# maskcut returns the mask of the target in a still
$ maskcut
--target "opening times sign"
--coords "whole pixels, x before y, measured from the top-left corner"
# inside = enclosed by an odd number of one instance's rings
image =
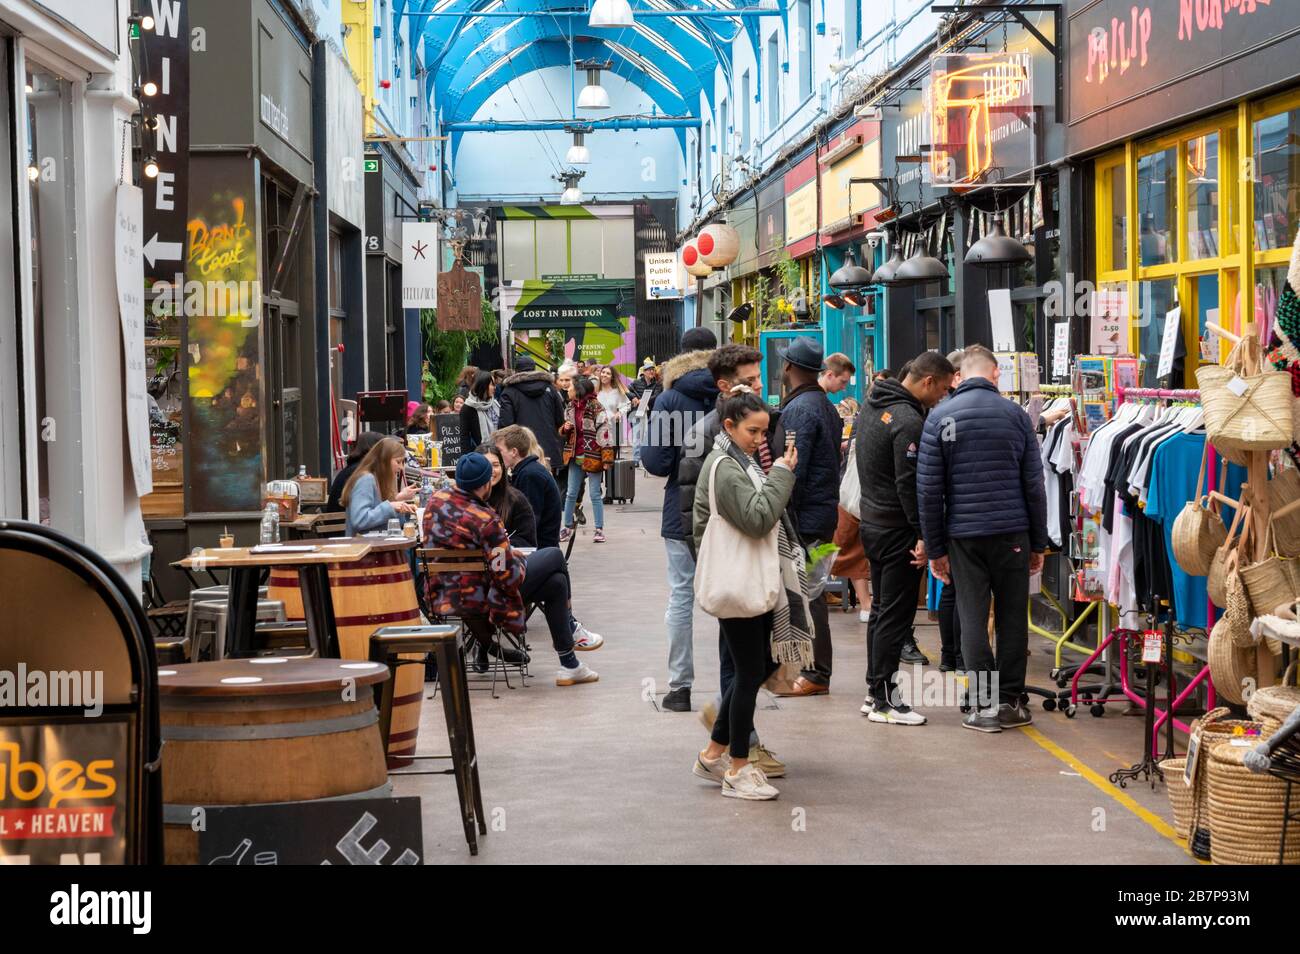
[[[1036,159],[1031,55],[1026,52],[946,53],[931,57],[931,144],[929,162],[933,187],[965,190],[987,185],[1032,185]]]

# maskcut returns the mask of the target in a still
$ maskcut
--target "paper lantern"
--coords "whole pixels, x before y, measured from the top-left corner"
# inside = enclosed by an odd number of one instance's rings
[[[736,229],[726,224],[711,224],[702,229],[695,241],[701,260],[713,267],[721,267],[729,265],[737,259],[739,244],[739,236]]]
[[[683,265],[688,273],[693,276],[699,278],[709,275],[713,270],[711,266],[704,262],[694,239],[683,246],[680,255]]]

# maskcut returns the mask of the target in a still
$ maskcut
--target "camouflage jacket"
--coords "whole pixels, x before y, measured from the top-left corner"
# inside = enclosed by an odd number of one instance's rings
[[[511,632],[522,633],[526,627],[520,587],[525,574],[525,558],[511,548],[507,532],[495,511],[472,495],[454,488],[434,493],[424,512],[425,547],[461,549],[486,558],[487,572],[429,574],[425,582],[429,608],[436,615],[454,617],[487,617],[493,623]]]

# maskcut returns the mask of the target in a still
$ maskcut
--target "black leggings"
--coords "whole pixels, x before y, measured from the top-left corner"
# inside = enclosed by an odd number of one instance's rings
[[[563,657],[572,652],[574,644],[569,604],[571,595],[568,571],[561,551],[555,546],[536,550],[526,557],[526,574],[520,588],[520,594],[525,603],[538,603],[547,621],[555,651]]]
[[[711,736],[713,743],[728,745],[732,759],[747,759],[758,692],[774,667],[769,665],[773,614],[769,612],[759,617],[719,619],[723,639],[734,666],[734,676],[723,695]]]

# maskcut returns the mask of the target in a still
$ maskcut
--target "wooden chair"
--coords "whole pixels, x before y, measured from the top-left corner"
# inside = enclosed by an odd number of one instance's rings
[[[313,532],[316,537],[332,537],[341,535],[345,532],[347,516],[345,512],[323,514],[313,526]]]
[[[508,690],[515,688],[510,679],[510,672],[519,672],[521,686],[526,686],[529,675],[529,648],[526,639],[515,636],[492,624],[484,617],[460,619],[435,613],[427,600],[427,581],[435,575],[470,573],[485,574],[487,570],[486,559],[482,551],[451,548],[422,548],[416,551],[417,569],[417,594],[424,616],[432,622],[458,621],[479,640],[486,640],[491,658],[489,666],[490,679],[475,679],[471,682],[487,682],[493,698],[497,698],[496,685],[503,681]],[[507,663],[503,657],[504,651],[511,649],[520,652],[525,660],[521,663]]]
[[[402,761],[451,760],[451,769],[389,772],[390,776],[445,774],[454,774],[464,831],[471,855],[478,854],[477,836],[487,831],[480,784],[465,665],[462,626],[434,625],[381,627],[370,636],[369,659],[388,666],[392,677],[375,687],[380,729],[384,752],[388,750],[397,670],[402,665],[424,665],[424,659],[401,658],[410,654],[433,654],[438,664],[438,683],[441,688],[450,751],[449,755],[416,755],[404,757]]]

